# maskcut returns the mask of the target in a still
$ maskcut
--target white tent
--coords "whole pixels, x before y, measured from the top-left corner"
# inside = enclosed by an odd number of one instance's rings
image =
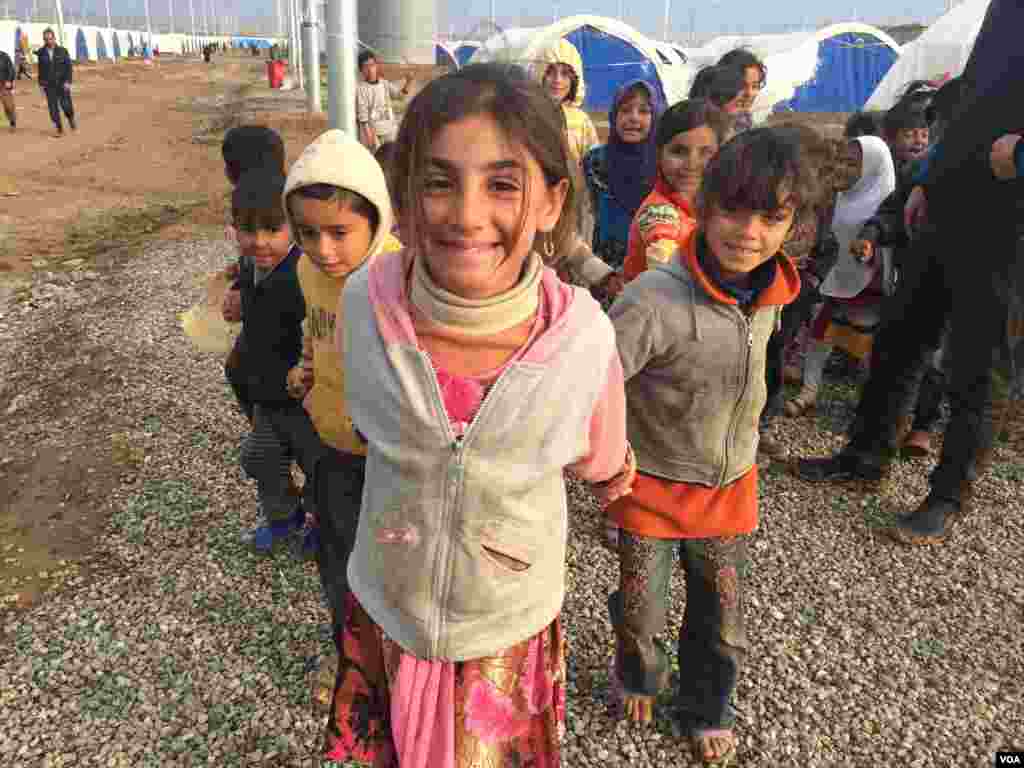
[[[63,45],[67,48],[72,58],[77,61],[110,60],[128,56],[130,45],[136,45],[141,56],[141,47],[147,36],[144,31],[134,30],[109,29],[102,27],[65,24]],[[9,20],[0,20],[0,49],[13,57],[15,48],[22,36],[26,37],[30,48],[33,52],[43,45],[43,32],[48,26],[57,31],[57,24]],[[161,54],[181,54],[183,45],[188,49],[192,44],[192,36],[180,34],[153,34],[153,42],[160,47]],[[224,36],[208,36],[201,39],[205,42],[231,42],[231,38]]]
[[[694,64],[713,64],[724,54],[735,48],[747,48],[764,61],[767,69],[767,84],[755,104],[755,121],[763,120],[771,111],[847,112],[861,109],[899,56],[900,46],[889,35],[875,27],[854,21],[829,26],[810,32],[744,36],[726,36],[713,39],[700,49],[688,51]]]
[[[509,29],[488,39],[473,55],[470,62],[504,61],[530,67],[537,61],[540,53],[561,37],[575,45],[583,60],[586,89],[585,108],[591,111],[607,110],[611,105],[615,92],[620,85],[633,79],[643,79],[660,88],[668,103],[672,104],[685,97],[686,85],[692,76],[688,67],[671,60],[667,44],[659,54],[658,45],[633,28],[617,20],[599,16],[580,15],[565,18],[545,27]]]
[[[871,109],[889,109],[895,102],[908,82],[914,80],[936,80],[961,74],[972,49],[987,10],[990,0],[965,0],[928,27],[920,36],[903,47],[900,58],[883,79],[867,102],[867,107]]]

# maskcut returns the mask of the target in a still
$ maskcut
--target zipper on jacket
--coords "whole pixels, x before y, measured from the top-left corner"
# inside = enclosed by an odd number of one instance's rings
[[[732,417],[727,431],[723,453],[723,462],[718,483],[719,487],[723,486],[729,464],[729,449],[734,439],[737,422],[740,410],[740,406],[746,393],[748,384],[750,363],[753,345],[753,327],[752,320],[753,314],[749,317],[739,309],[741,323],[746,332],[747,348],[744,358],[741,376],[741,387],[733,409]]]
[[[426,363],[427,372],[436,402],[440,407],[442,416],[442,429],[451,448],[458,471],[453,472],[454,467],[450,463],[446,471],[444,498],[439,528],[443,532],[447,531],[455,504],[458,488],[458,477],[461,473],[461,457],[460,444],[453,431],[431,358],[424,350],[418,350],[422,360]],[[438,657],[443,618],[441,594],[447,579],[448,537],[441,535],[439,540],[431,575],[432,595],[437,600],[429,613],[427,627],[431,657]]]
[[[436,400],[440,405],[444,423],[443,428],[448,438],[452,456],[446,474],[445,503],[440,524],[441,535],[434,570],[433,584],[436,607],[432,613],[428,627],[432,658],[440,654],[440,640],[445,623],[445,613],[449,598],[449,587],[451,566],[450,547],[452,521],[459,501],[464,465],[464,454],[470,437],[499,385],[512,365],[507,366],[488,390],[461,437],[454,434],[431,358],[426,351],[419,350],[427,365]]]

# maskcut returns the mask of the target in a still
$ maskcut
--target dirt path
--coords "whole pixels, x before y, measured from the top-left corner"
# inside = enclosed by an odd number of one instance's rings
[[[0,190],[5,196],[0,222],[0,271],[18,273],[67,256],[67,238],[77,227],[112,210],[140,209],[155,197],[179,198],[206,193],[218,168],[210,162],[217,148],[192,142],[197,120],[187,106],[191,99],[239,92],[255,79],[253,65],[230,61],[208,70],[194,62],[166,62],[152,68],[136,62],[78,67],[74,93],[79,129],[57,139],[42,97],[33,86],[20,85],[16,95],[19,117],[18,132],[0,134],[5,159],[0,172]]]
[[[273,94],[261,83],[260,63],[228,58],[209,68],[197,62],[162,63],[152,68],[136,63],[79,68],[74,85],[79,130],[55,139],[43,101],[33,87],[18,89],[19,127],[14,135],[0,128],[5,157],[0,182],[0,312],[0,474],[0,603],[32,604],[49,585],[78,576],[78,567],[87,560],[96,534],[105,525],[111,492],[133,482],[144,456],[139,447],[146,430],[130,414],[126,385],[148,353],[144,344],[136,355],[117,355],[109,339],[96,335],[96,316],[131,314],[131,304],[108,279],[112,272],[133,273],[125,267],[148,240],[179,241],[220,237],[227,189],[219,148],[225,128],[244,119],[261,119],[282,131],[292,157],[324,126],[324,119],[278,111],[297,102],[295,95]]]

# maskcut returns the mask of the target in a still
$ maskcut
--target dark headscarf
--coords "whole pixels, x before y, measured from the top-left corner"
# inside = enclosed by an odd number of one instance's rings
[[[656,125],[665,108],[658,89],[642,79],[637,79],[624,84],[617,90],[609,114],[609,136],[606,151],[608,182],[611,195],[633,215],[653,188],[657,175]],[[651,128],[647,140],[638,144],[629,144],[622,141],[617,132],[616,115],[626,94],[638,85],[643,87],[648,94],[652,112]]]

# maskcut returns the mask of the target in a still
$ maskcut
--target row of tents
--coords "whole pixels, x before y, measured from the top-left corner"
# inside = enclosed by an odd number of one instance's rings
[[[77,61],[95,61],[126,57],[133,48],[141,55],[143,48],[157,49],[162,54],[198,54],[207,43],[247,48],[254,45],[260,48],[270,48],[276,40],[269,38],[223,36],[194,36],[183,34],[152,34],[151,38],[145,31],[113,29],[104,27],[64,24],[64,45]],[[43,32],[48,26],[56,29],[56,25],[43,23],[0,20],[0,49],[12,56],[20,46],[33,51],[43,45]]]
[[[563,37],[573,43],[583,59],[587,111],[607,111],[620,84],[640,77],[658,89],[670,104],[685,97],[696,72],[734,48],[748,48],[766,63],[768,81],[755,107],[756,121],[775,111],[848,113],[862,109],[885,109],[893,104],[907,83],[916,79],[940,81],[960,73],[969,55],[990,0],[965,0],[927,28],[919,37],[902,47],[882,29],[858,22],[838,23],[811,31],[782,34],[718,37],[697,49],[651,39],[616,19],[587,15],[568,17],[545,27],[509,29],[480,42],[464,41],[435,44],[435,64],[456,69],[471,62],[501,61],[529,66],[556,40]]]

